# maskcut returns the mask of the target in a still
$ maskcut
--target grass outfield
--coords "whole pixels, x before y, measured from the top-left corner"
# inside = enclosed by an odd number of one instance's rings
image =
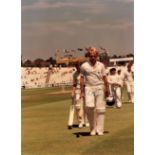
[[[105,121],[105,136],[88,136],[89,132],[89,128],[85,128],[79,129],[76,127],[71,130],[68,130],[67,127],[68,116],[70,103],[70,93],[68,92],[69,87],[66,92],[61,93],[62,91],[58,89],[47,88],[47,89],[28,89],[22,90],[22,155],[133,155],[134,153],[134,125],[133,121],[134,105],[126,102],[127,98],[125,93],[123,96],[124,103],[122,109],[107,108],[106,116]],[[77,134],[81,134],[79,138],[76,137]]]

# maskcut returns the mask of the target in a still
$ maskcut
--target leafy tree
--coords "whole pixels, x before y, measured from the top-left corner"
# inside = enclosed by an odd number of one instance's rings
[[[134,57],[134,54],[132,53],[130,53],[125,56],[127,57]]]
[[[34,60],[34,66],[37,67],[43,67],[44,60],[40,58],[38,58]]]
[[[119,57],[115,54],[110,58],[117,58]]]
[[[51,57],[49,58],[45,61],[53,65],[53,67],[56,63],[56,60],[54,59],[52,58],[54,57]]]
[[[33,67],[34,65],[32,61],[31,60],[27,60],[23,63],[23,67]]]

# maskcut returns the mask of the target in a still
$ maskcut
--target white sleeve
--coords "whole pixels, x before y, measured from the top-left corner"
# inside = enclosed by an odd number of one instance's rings
[[[107,80],[109,84],[113,84],[113,82],[110,76],[107,76]]]
[[[102,68],[101,73],[103,77],[107,75],[106,73],[106,69],[103,63],[102,66],[103,64]]]
[[[85,73],[84,65],[82,63],[80,70],[81,74],[84,75]]]

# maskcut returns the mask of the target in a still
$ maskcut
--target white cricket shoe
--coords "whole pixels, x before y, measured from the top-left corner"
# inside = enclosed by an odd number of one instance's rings
[[[95,136],[96,134],[96,130],[95,132],[94,130],[90,132],[91,137],[92,136]]]
[[[88,127],[90,126],[89,123],[86,123],[85,126]]]
[[[83,127],[83,124],[81,122],[78,127],[81,128]]]

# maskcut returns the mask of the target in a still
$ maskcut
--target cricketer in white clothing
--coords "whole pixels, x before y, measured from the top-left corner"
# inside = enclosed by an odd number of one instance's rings
[[[80,64],[81,66],[80,62],[76,62],[75,67],[76,67],[76,71],[73,75],[73,87],[71,97],[72,95],[72,104],[70,106],[69,114],[68,125],[68,129],[72,129],[74,117],[75,113],[77,116],[78,124],[79,128],[83,127],[85,124],[85,126],[89,126],[89,125],[85,111],[84,106],[84,99],[81,95],[81,88],[80,86],[81,80],[83,77],[83,76],[80,72]]]
[[[115,104],[114,106],[118,108],[121,108],[122,106],[121,91],[121,87],[123,86],[122,79],[120,78],[123,78],[116,73],[116,69],[115,68],[111,68],[110,71],[110,76],[109,74],[108,79],[110,90],[110,95],[114,98]]]
[[[86,111],[88,119],[90,126],[90,135],[94,135],[98,134],[99,135],[103,135],[104,131],[104,116],[106,109],[105,95],[109,95],[108,84],[106,77],[106,73],[104,65],[100,62],[97,61],[98,53],[94,47],[90,47],[87,49],[88,53],[89,61],[82,64],[81,68],[81,72],[83,75],[85,79],[85,97]]]
[[[127,89],[129,99],[129,103],[130,102],[134,103],[134,75],[131,69],[132,65],[129,64],[127,67],[127,69],[125,73],[124,72],[125,76],[125,81]]]

